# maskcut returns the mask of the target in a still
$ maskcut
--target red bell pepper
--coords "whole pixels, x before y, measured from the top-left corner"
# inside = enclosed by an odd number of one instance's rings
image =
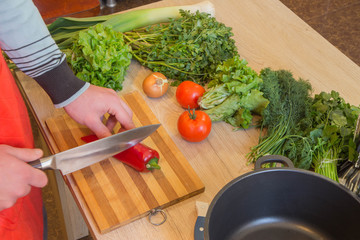
[[[160,166],[158,165],[159,157],[159,153],[155,150],[143,144],[139,143],[124,151],[113,156],[113,157],[135,169],[140,172],[148,172],[154,169],[160,169]],[[81,138],[84,141],[88,143],[99,139],[96,135],[89,135]]]

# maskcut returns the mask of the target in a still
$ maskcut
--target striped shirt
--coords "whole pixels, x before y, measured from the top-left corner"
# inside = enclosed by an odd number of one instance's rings
[[[0,48],[6,53],[22,72],[36,80],[44,89],[48,94],[56,107],[61,107],[65,106],[82,94],[88,87],[90,83],[86,83],[75,77],[73,73],[67,64],[65,54],[61,52],[51,36],[38,10],[31,0],[0,0]]]

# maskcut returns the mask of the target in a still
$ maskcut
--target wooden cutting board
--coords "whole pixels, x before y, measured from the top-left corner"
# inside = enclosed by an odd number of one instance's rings
[[[107,159],[91,166],[75,172],[72,175],[99,229],[100,233],[104,233],[147,215],[152,209],[163,208],[200,193],[204,191],[204,185],[187,160],[180,151],[162,126],[149,137],[142,142],[160,153],[160,162],[161,170],[157,170],[147,173],[140,173],[134,170],[130,167],[113,158]],[[78,124],[67,115],[57,117],[48,119],[46,123],[60,151],[63,151],[84,144],[80,138],[91,133],[89,129],[84,126]],[[159,123],[159,122],[142,97],[139,92],[133,92],[123,96],[123,98],[134,112],[134,122],[137,127],[146,125]]]

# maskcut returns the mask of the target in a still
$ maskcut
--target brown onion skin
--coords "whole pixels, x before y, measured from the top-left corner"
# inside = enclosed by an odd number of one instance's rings
[[[154,98],[158,98],[162,96],[167,92],[169,84],[167,78],[162,73],[156,72],[154,72],[145,78],[142,85],[144,93],[149,97]]]

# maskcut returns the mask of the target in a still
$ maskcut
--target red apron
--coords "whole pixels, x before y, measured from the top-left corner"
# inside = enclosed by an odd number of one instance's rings
[[[32,131],[26,107],[12,75],[6,64],[6,63],[0,51],[0,144],[10,145],[16,147],[33,148],[34,146]],[[39,240],[43,239],[43,219],[42,206],[41,189],[33,187],[30,193],[26,196],[19,199],[13,207],[0,211],[0,240]]]

